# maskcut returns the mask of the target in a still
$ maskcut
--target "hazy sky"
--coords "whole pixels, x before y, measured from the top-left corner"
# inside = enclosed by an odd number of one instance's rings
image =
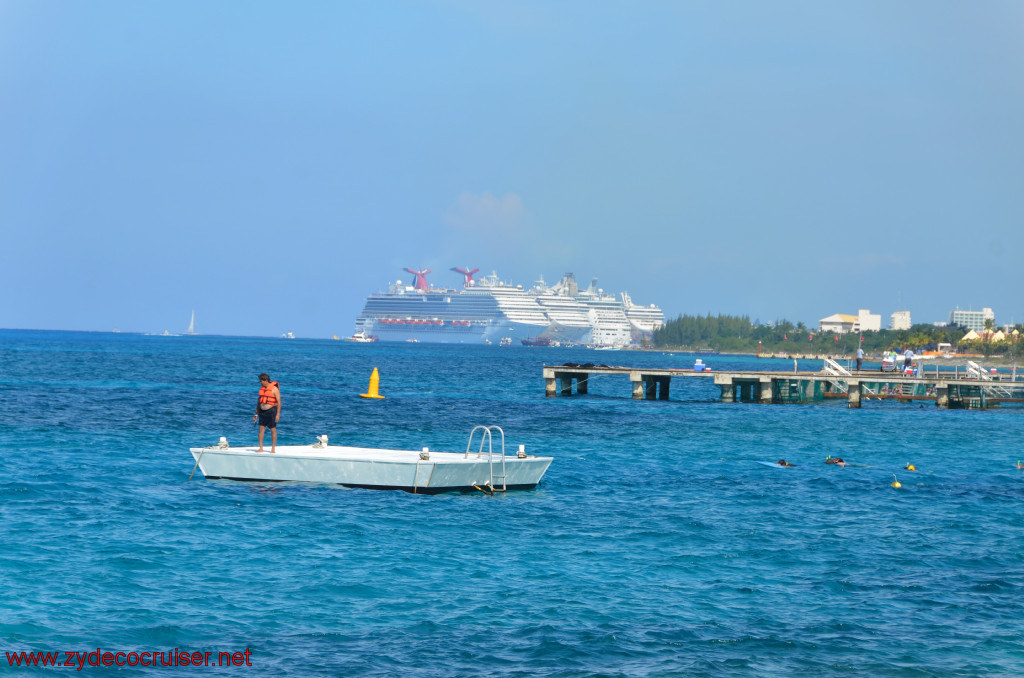
[[[0,327],[182,332],[194,308],[200,333],[321,336],[350,334],[366,295],[408,275],[402,267],[429,267],[437,285],[462,282],[449,268],[468,265],[527,286],[541,275],[553,283],[564,271],[676,314],[710,311],[807,322],[864,307],[884,316],[907,307],[916,323],[945,320],[951,308],[992,306],[997,322],[1024,321],[1021,275],[1024,233],[1024,2],[462,2],[61,2],[0,0]]]

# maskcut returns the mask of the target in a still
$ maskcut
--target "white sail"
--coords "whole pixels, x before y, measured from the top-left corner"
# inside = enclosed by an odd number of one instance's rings
[[[186,334],[194,334],[195,324],[195,314],[194,309],[191,314],[191,318]]]

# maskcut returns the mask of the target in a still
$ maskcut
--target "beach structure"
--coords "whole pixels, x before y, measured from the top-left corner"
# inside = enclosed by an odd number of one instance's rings
[[[1001,329],[995,331],[991,330],[979,330],[970,329],[960,340],[961,342],[976,341],[986,341],[995,344],[1001,343],[1007,341],[1017,341],[1019,336],[1019,331],[1015,329],[1011,332],[1006,332]]]

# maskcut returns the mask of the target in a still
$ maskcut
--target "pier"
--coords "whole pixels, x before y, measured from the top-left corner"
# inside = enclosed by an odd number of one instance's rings
[[[711,379],[720,390],[722,402],[742,402],[772,404],[793,403],[811,403],[833,398],[845,399],[850,408],[859,408],[864,400],[932,400],[938,408],[983,409],[1005,403],[1024,403],[1024,381],[1000,379],[983,374],[979,369],[960,371],[933,371],[917,376],[877,371],[850,372],[831,360],[826,360],[822,371],[696,371],[691,368],[636,368],[617,366],[569,364],[543,367],[546,396],[572,396],[574,391],[579,395],[587,394],[590,379],[597,375],[628,375],[632,399],[668,400],[672,378]]]

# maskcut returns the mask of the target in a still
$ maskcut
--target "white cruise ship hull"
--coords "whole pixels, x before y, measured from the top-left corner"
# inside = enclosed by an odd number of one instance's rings
[[[548,327],[543,333],[542,336],[556,340],[562,343],[589,343],[591,339],[591,334],[592,328],[589,324],[584,326],[564,324],[553,320]]]
[[[430,343],[479,344],[488,341],[496,344],[504,337],[509,337],[515,340],[538,336],[547,328],[547,324],[528,324],[499,319],[483,321],[468,321],[470,324],[454,324],[460,321],[450,321],[433,324],[382,322],[376,319],[363,319],[357,326],[368,335],[377,337],[379,341],[391,342],[412,341]]]

